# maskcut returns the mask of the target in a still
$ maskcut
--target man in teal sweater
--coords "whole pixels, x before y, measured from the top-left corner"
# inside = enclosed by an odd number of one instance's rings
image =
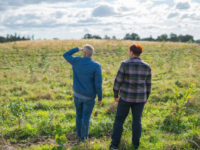
[[[85,45],[84,48],[79,48],[77,47],[70,50],[63,54],[63,57],[72,65],[73,71],[73,83],[74,97],[74,101],[76,109],[76,123],[77,135],[80,141],[84,142],[85,139],[88,139],[89,127],[90,118],[95,104],[95,99],[97,94],[98,96],[98,101],[97,105],[101,105],[102,101],[102,78],[101,65],[98,63],[92,60],[91,58],[94,52],[94,50],[93,46],[89,45]],[[84,57],[73,57],[72,55],[78,51],[82,51]]]

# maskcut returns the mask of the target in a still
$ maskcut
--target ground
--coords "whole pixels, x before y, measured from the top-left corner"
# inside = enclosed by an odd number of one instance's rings
[[[0,130],[0,149],[13,150],[11,149],[24,150],[49,150],[59,145],[54,138],[61,132],[60,136],[63,149],[69,149],[73,150],[86,149],[94,150],[98,149],[107,150],[111,139],[112,129],[116,111],[117,103],[114,102],[112,89],[115,76],[122,61],[128,59],[128,46],[136,41],[112,40],[51,40],[49,41],[35,41],[15,42],[0,44]],[[150,150],[148,149],[161,150],[196,149],[200,148],[200,81],[200,46],[190,43],[148,42],[141,42],[143,48],[143,52],[141,58],[151,66],[153,75],[152,82],[152,92],[143,112],[142,122],[143,128],[141,140],[141,144],[139,150]],[[103,104],[100,106],[95,106],[90,125],[90,140],[84,144],[77,145],[76,141],[75,120],[75,109],[73,99],[72,80],[73,76],[70,64],[65,61],[62,55],[66,51],[77,46],[81,47],[87,44],[92,44],[96,50],[93,59],[101,64],[103,76]],[[120,150],[127,150],[131,149],[131,127],[132,117],[130,112],[124,124],[124,130],[120,146]],[[75,56],[82,56],[81,51]]]

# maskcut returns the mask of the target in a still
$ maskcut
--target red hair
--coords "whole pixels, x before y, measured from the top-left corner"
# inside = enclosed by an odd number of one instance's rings
[[[143,49],[141,45],[142,44],[136,43],[138,44],[134,44],[129,47],[129,50],[133,52],[134,55],[139,56],[140,56],[141,52],[142,54]]]

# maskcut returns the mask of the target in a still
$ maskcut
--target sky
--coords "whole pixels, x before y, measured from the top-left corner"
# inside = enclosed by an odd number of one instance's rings
[[[174,33],[178,35],[182,34],[183,35],[189,34],[193,36],[195,40],[200,39],[200,0],[0,0],[0,36],[5,36],[8,34],[12,34],[16,33],[22,36],[33,35],[35,39],[51,39],[55,38],[64,39],[81,39],[85,34],[89,33],[93,35],[99,35],[103,37],[106,35],[110,37],[115,36],[121,40],[127,33],[137,33],[142,38],[153,36],[153,39],[162,34],[167,34]]]

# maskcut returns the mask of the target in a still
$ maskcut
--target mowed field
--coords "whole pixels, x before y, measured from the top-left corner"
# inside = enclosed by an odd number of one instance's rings
[[[117,103],[114,102],[113,91],[112,91],[114,80],[121,62],[128,59],[128,48],[130,44],[137,43],[133,41],[107,40],[48,40],[44,41],[31,41],[0,44],[0,149],[33,150],[67,149],[76,150],[108,150],[111,135],[116,112]],[[174,43],[162,42],[141,42],[144,51],[140,57],[151,66],[153,75],[152,82],[152,92],[148,102],[145,106],[142,119],[143,131],[142,130],[141,144],[139,150],[185,150],[200,149],[200,46],[193,44]],[[77,46],[81,47],[87,44],[92,44],[96,50],[93,59],[101,64],[103,77],[103,104],[100,106],[95,106],[91,119],[89,132],[91,137],[86,143],[77,145],[75,125],[75,108],[73,100],[73,92],[72,88],[73,78],[72,67],[64,59],[62,55],[68,50]],[[123,134],[120,146],[120,150],[131,150],[131,137],[132,131],[131,129],[132,117],[130,112],[125,122]],[[82,56],[82,52],[78,52],[74,56]]]

